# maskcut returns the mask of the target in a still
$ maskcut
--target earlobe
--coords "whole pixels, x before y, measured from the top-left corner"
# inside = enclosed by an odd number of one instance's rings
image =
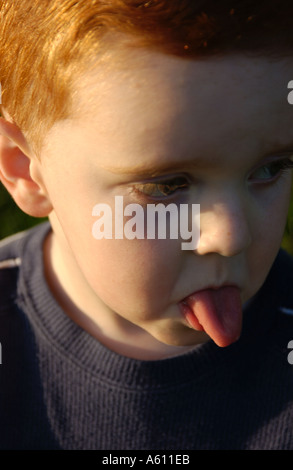
[[[51,212],[52,207],[45,191],[41,178],[37,181],[31,177],[32,174],[31,167],[39,164],[32,152],[23,134],[18,126],[0,117],[0,179],[15,201],[18,206],[26,213],[35,217],[45,217]]]

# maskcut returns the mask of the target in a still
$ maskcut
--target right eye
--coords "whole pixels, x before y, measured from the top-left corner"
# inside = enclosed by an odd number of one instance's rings
[[[151,182],[146,183],[136,184],[133,187],[134,191],[139,193],[150,198],[157,199],[162,199],[170,197],[178,191],[186,190],[189,186],[189,182],[187,178],[183,176],[177,176],[169,179]]]
[[[275,160],[261,166],[255,170],[254,170],[249,179],[254,182],[259,183],[270,183],[274,181],[284,172],[289,170],[293,168],[293,156],[288,156],[290,157]]]

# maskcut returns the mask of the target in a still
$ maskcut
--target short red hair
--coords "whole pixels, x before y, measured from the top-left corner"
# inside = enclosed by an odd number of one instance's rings
[[[39,150],[45,132],[57,121],[69,117],[72,111],[70,101],[74,80],[84,71],[89,58],[93,57],[109,44],[105,38],[110,37],[113,32],[128,33],[135,47],[144,46],[157,49],[166,53],[195,58],[215,54],[242,53],[255,53],[284,55],[293,50],[293,4],[292,0],[152,0],[146,1],[130,0],[3,0],[0,7],[0,80],[2,87],[2,104],[14,121],[28,137],[36,151]]]

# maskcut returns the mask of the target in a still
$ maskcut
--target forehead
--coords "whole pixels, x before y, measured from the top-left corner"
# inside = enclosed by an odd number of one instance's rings
[[[293,139],[290,122],[293,116],[293,107],[288,104],[288,83],[293,77],[293,61],[287,59],[273,60],[261,57],[227,56],[214,58],[190,60],[142,49],[126,51],[113,52],[109,60],[91,69],[76,85],[74,97],[74,106],[78,111],[75,121],[79,122],[84,138],[103,150],[108,150],[104,154],[112,158],[112,148],[116,151],[115,158],[119,165],[119,150],[122,158],[125,151],[138,155],[146,155],[150,160],[155,147],[155,157],[167,158],[166,155],[171,148],[174,153],[178,150],[182,156],[190,151],[191,146],[196,146],[198,152],[209,154],[215,151],[215,143],[221,144],[221,151],[231,150],[231,144],[240,146],[249,139],[253,151],[265,153],[273,145],[285,145],[288,140]]]

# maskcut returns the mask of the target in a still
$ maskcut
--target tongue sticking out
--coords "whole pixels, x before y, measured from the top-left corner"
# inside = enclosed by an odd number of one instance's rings
[[[186,319],[192,328],[202,331],[203,330],[209,335],[218,346],[223,347],[228,346],[239,338],[242,326],[242,306],[239,288],[232,286],[226,286],[218,289],[206,289],[198,292],[191,295],[182,302],[183,312]]]

